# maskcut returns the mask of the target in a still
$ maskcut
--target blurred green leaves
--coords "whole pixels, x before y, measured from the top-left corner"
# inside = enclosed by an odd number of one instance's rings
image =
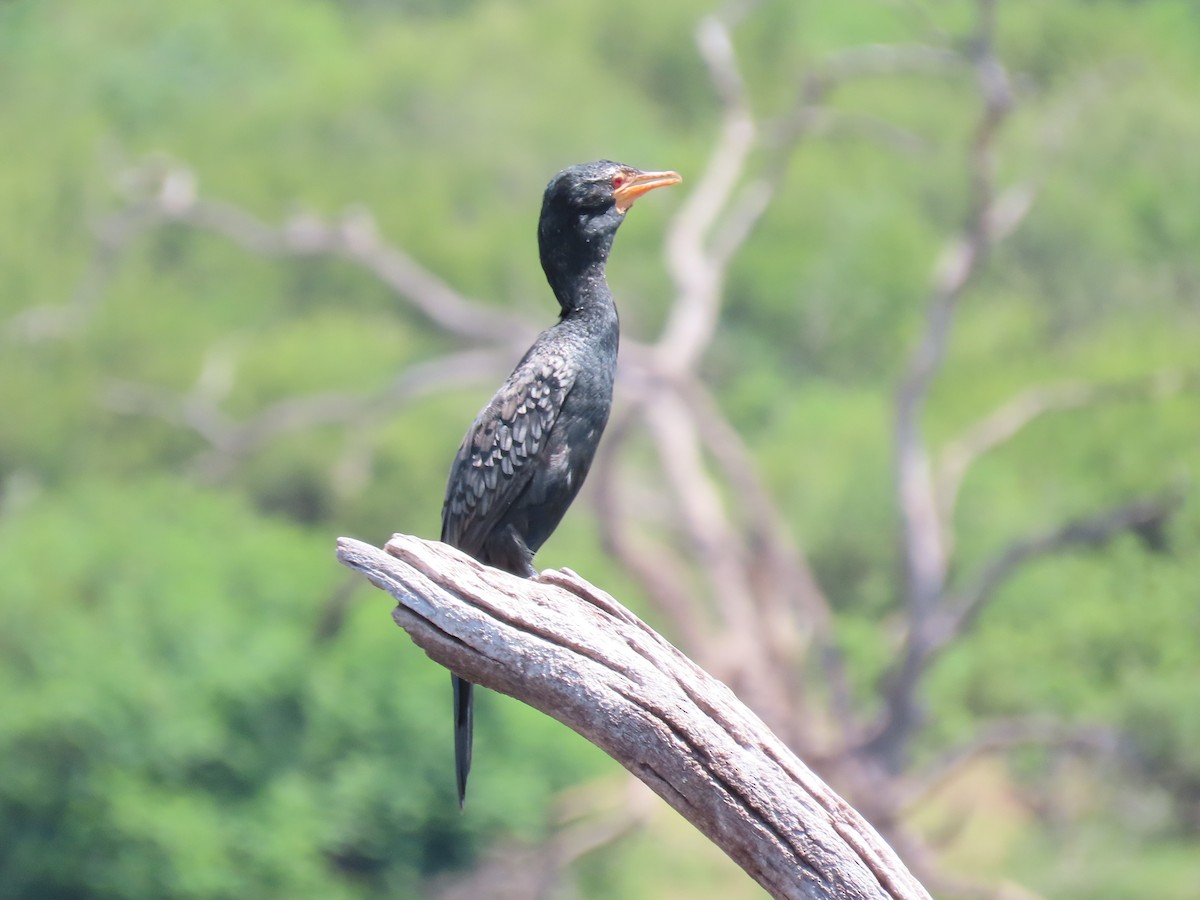
[[[278,434],[219,474],[205,465],[211,443],[175,418],[118,408],[113,389],[133,385],[180,405],[206,376],[220,412],[236,425],[298,395],[381,392],[405,367],[457,348],[374,279],[341,260],[258,258],[223,237],[180,226],[154,227],[123,246],[109,273],[93,268],[128,166],[147,157],[186,163],[205,197],[230,201],[273,225],[307,209],[327,218],[364,203],[383,235],[460,291],[548,324],[556,315],[533,251],[540,188],[561,165],[602,156],[698,176],[717,128],[717,106],[692,43],[698,10],[685,3],[337,2],[46,3],[0,4],[0,596],[0,893],[14,897],[419,897],[436,875],[471,864],[499,841],[537,841],[550,825],[554,792],[614,764],[552,721],[494,696],[479,704],[481,743],[467,816],[454,807],[449,761],[448,680],[390,624],[383,595],[347,585],[331,554],[338,532],[380,542],[393,530],[436,535],[445,466],[490,384],[419,399],[357,430],[335,424]],[[966,478],[955,526],[964,570],[991,558],[1012,540],[1111,504],[1195,480],[1200,399],[1171,373],[1195,370],[1198,318],[1200,26],[1186,1],[1041,3],[999,3],[1000,49],[1018,78],[1019,108],[998,149],[1001,182],[1038,185],[1034,211],[969,289],[924,424],[937,447],[1024,389],[1061,383],[1127,386],[1115,397],[1043,417],[986,456]],[[976,112],[965,73],[941,70],[856,80],[831,94],[822,127],[790,158],[779,196],[730,273],[720,336],[705,371],[831,597],[859,701],[870,704],[899,626],[889,446],[895,377],[918,332],[935,259],[966,210],[963,150]],[[1116,896],[1126,882],[1160,896],[1194,883],[1200,763],[1196,753],[1198,518],[1190,502],[1156,551],[1130,536],[1103,550],[1041,559],[1004,587],[971,636],[941,659],[931,675],[924,754],[934,756],[993,716],[1048,715],[1119,730],[1126,793],[1106,794],[1064,830],[1039,822],[1005,869],[1053,896]],[[761,3],[736,34],[754,113],[770,128],[794,113],[808,68],[862,43],[961,44],[971,4],[792,3]],[[681,196],[639,209],[616,246],[612,276],[629,337],[652,336],[670,297],[657,239]],[[642,839],[585,861],[581,879],[590,896],[667,896],[685,881]],[[607,566],[582,502],[539,562],[574,567],[603,586],[629,582]],[[79,296],[96,299],[62,335],[36,338],[10,324],[37,307],[67,308]],[[1013,778],[1050,790],[1058,770],[1028,762]],[[1126,875],[1099,867],[1125,841],[1140,842]],[[1166,812],[1127,815],[1134,795]]]
[[[445,674],[402,647],[381,603],[354,605],[333,635],[318,632],[344,576],[333,561],[326,537],[253,512],[235,498],[156,477],[121,485],[86,483],[35,500],[0,523],[0,568],[10,573],[0,614],[0,689],[7,699],[0,713],[0,752],[6,771],[0,790],[1,868],[7,897],[76,893],[108,897],[356,896],[364,889],[412,895],[422,876],[469,860],[476,837],[497,831],[536,838],[548,794],[580,771],[578,764],[536,758],[544,739],[552,740],[556,725],[523,709],[501,730],[492,699],[483,706],[483,727],[525,737],[511,746],[492,740],[488,751],[517,765],[483,765],[477,806],[469,819],[459,815],[450,790],[442,730],[428,734],[425,723],[440,722],[448,693]]]

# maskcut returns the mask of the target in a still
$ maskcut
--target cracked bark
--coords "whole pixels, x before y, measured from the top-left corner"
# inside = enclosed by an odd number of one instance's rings
[[[609,596],[568,570],[547,572],[529,581],[486,567],[445,545],[396,534],[383,550],[344,537],[338,540],[338,559],[396,598],[393,618],[432,659],[469,680],[517,698],[550,715],[602,748],[680,812],[772,895],[781,898],[928,898],[928,894],[870,825],[802,763],[734,694]]]

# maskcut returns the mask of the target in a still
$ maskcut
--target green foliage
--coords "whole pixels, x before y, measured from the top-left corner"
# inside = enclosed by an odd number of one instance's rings
[[[563,744],[560,728],[527,710],[495,709],[493,697],[481,702],[480,731],[500,734],[489,749],[514,765],[483,761],[471,818],[459,817],[444,770],[445,747],[419,724],[441,720],[449,693],[444,673],[399,648],[386,624],[385,607],[360,591],[332,635],[317,627],[328,618],[340,575],[321,536],[252,513],[234,498],[156,479],[118,487],[90,482],[33,501],[0,524],[0,567],[9,572],[1,614],[0,687],[8,699],[0,713],[0,751],[7,773],[0,791],[5,896],[32,897],[59,893],[117,897],[354,896],[369,892],[416,894],[420,877],[469,860],[477,842],[498,830],[532,839],[541,832],[541,811],[551,792],[581,771],[572,758],[595,759],[596,750],[537,760],[540,748]]]
[[[562,164],[603,156],[699,174],[717,128],[717,105],[693,46],[696,8],[686,2],[578,4],[492,0],[36,3],[0,3],[0,256],[0,762],[0,895],[16,897],[419,897],[432,876],[473,863],[496,841],[538,841],[554,791],[614,765],[549,719],[494,696],[479,703],[480,745],[468,816],[453,809],[446,674],[398,638],[377,591],[343,592],[329,544],[339,532],[381,542],[392,530],[436,535],[445,465],[491,384],[415,399],[357,430],[338,423],[276,434],[224,472],[213,472],[205,438],[170,416],[133,414],[119,401],[132,382],[172,402],[203,384],[233,425],[292,398],[382,392],[403,368],[456,348],[377,281],[345,261],[257,257],[226,238],[175,225],[134,233],[110,261],[95,245],[120,197],[113,176],[144,157],[186,162],[206,197],[226,199],[272,225],[303,209],[328,217],[365,203],[383,235],[459,290],[543,324],[555,315],[532,248],[539,189]],[[960,580],[1017,537],[1196,477],[1200,399],[1168,375],[1195,368],[1200,118],[1200,35],[1192,3],[1008,1],[997,6],[1001,52],[1016,73],[1020,103],[997,148],[1000,182],[1038,185],[1033,212],[969,288],[924,423],[936,447],[1026,388],[1071,382],[1145,385],[1107,401],[1045,416],[984,458],[964,483],[956,524]],[[929,72],[859,79],[830,94],[827,130],[799,145],[775,203],[731,269],[721,330],[705,371],[831,596],[858,698],[869,704],[896,636],[897,568],[889,454],[892,392],[918,330],[936,256],[968,207],[963,150],[978,112],[964,72]],[[1191,501],[1158,549],[1127,536],[1103,550],[1043,558],[1005,586],[972,633],[931,672],[922,754],[933,757],[992,717],[1044,713],[1121,732],[1119,790],[1091,775],[1077,830],[1026,822],[1003,868],[1053,897],[1194,895],[1200,788],[1196,559],[1200,520]],[[735,33],[753,110],[769,126],[793,110],[807,68],[857,44],[929,42],[970,29],[973,4],[882,4],[771,2],[760,4]],[[641,837],[583,862],[578,872],[586,896],[702,896],[709,869]],[[627,335],[647,338],[662,326],[668,289],[657,240],[678,196],[644,206],[621,233],[613,273]],[[612,571],[583,502],[541,556],[633,597],[627,574]],[[1032,753],[1013,769],[1012,782],[1034,792],[1065,791],[1047,760]],[[30,310],[74,308],[77,327],[56,336],[28,336]]]

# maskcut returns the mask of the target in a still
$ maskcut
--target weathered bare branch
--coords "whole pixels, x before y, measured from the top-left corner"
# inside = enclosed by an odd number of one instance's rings
[[[941,522],[947,531],[946,542],[950,542],[950,530],[962,481],[967,471],[980,456],[1011,439],[1032,422],[1050,412],[1077,408],[1089,402],[1096,394],[1096,386],[1075,383],[1035,387],[1022,392],[973,425],[958,438],[943,447],[937,469],[935,486]]]
[[[565,896],[564,882],[569,882],[571,866],[581,858],[628,835],[645,824],[651,816],[656,799],[644,784],[626,773],[622,773],[617,784],[610,778],[564,791],[554,801],[549,837],[535,845],[509,840],[490,850],[483,862],[465,873],[448,877],[445,884],[432,887],[432,900],[474,900],[485,897],[501,900],[544,900]]]
[[[55,305],[38,305],[22,311],[9,322],[5,330],[10,335],[29,342],[56,339],[77,331],[86,325],[118,267],[125,249],[134,238],[158,220],[152,205],[136,201],[107,217],[96,235],[96,243],[86,270],[67,303]]]
[[[831,725],[845,733],[854,729],[855,718],[841,655],[832,638],[833,615],[828,602],[794,536],[760,478],[752,455],[713,397],[698,380],[688,379],[678,386],[695,418],[700,436],[719,469],[721,482],[729,487],[743,509],[739,529],[746,534],[745,562],[753,582],[760,620],[765,624],[759,631],[763,649],[771,658],[774,672],[795,673],[809,646],[815,646],[832,703]],[[782,679],[793,697],[790,721],[797,725],[789,730],[789,744],[801,747],[814,729],[798,727],[801,721],[810,725],[814,710],[803,708],[804,678]]]
[[[963,745],[949,749],[917,773],[905,779],[897,807],[902,811],[911,811],[947,784],[966,767],[982,757],[1004,752],[1020,746],[1035,745],[1078,752],[1111,752],[1118,740],[1115,730],[1104,726],[1071,724],[1042,717],[1023,717],[992,721]]]
[[[835,91],[850,82],[875,77],[909,74],[942,74],[960,69],[965,62],[960,54],[949,48],[915,44],[877,45],[851,48],[832,55],[814,64],[800,81],[798,96],[790,111],[772,124],[766,142],[775,150],[775,158],[767,167],[770,173],[767,180],[778,183],[798,143],[808,135],[851,126],[904,147],[912,147],[915,137],[885,120],[833,110],[824,105]]]
[[[722,622],[716,640],[707,641],[705,659],[725,678],[731,680],[773,727],[781,727],[789,720],[786,681],[780,679],[769,655],[761,651],[770,644],[766,631],[767,621],[761,614],[751,574],[749,554],[742,533],[730,519],[719,484],[713,478],[706,463],[696,416],[674,389],[663,386],[646,403],[645,424],[656,446],[660,469],[679,513],[677,517],[682,535],[692,552],[704,560],[711,601]]]
[[[659,369],[668,372],[690,371],[712,340],[718,316],[724,268],[708,254],[709,237],[741,179],[758,133],[748,106],[728,24],[717,15],[701,19],[695,39],[723,108],[721,127],[706,168],[671,223],[666,238],[668,266],[678,293],[656,349]],[[742,204],[737,231],[745,235],[766,205],[759,203]],[[728,231],[720,242],[728,258],[734,233]]]
[[[680,642],[702,658],[711,636],[705,605],[697,601],[697,591],[692,588],[693,574],[682,560],[668,548],[637,529],[629,511],[632,506],[644,511],[648,498],[639,496],[634,504],[626,496],[639,482],[620,472],[619,463],[623,456],[622,449],[633,432],[635,417],[631,410],[622,410],[609,426],[586,491],[593,499],[604,548],[645,590],[657,609],[668,618]]]
[[[410,303],[432,322],[447,332],[469,339],[490,343],[501,341],[526,343],[534,330],[511,315],[495,311],[493,307],[465,297],[398,248],[383,242],[368,211],[360,206],[351,210],[338,222],[327,222],[312,214],[296,216],[279,228],[269,226],[237,207],[218,201],[199,200],[169,216],[172,221],[220,233],[259,255],[307,256],[328,255],[352,260]]]
[[[872,828],[783,745],[734,695],[616,602],[569,571],[545,573],[529,581],[481,565],[450,547],[396,534],[384,551],[346,538],[339,539],[339,559],[398,600],[393,617],[431,658],[471,681],[518,698],[561,721],[612,755],[723,849],[773,896],[788,898],[925,898],[929,896]]]
[[[678,519],[698,557],[706,561],[723,624],[737,636],[729,642],[731,655],[740,656],[754,646],[755,622],[754,601],[741,564],[744,554],[739,535],[728,519],[722,498],[707,469],[696,424],[686,406],[673,391],[660,390],[647,412],[646,423],[657,448],[663,476],[669,485],[680,513]],[[743,641],[749,641],[751,646],[739,646]]]
[[[936,268],[922,335],[910,359],[895,396],[893,463],[900,524],[900,547],[909,620],[907,638],[899,662],[887,682],[888,727],[877,738],[876,748],[892,767],[898,766],[908,737],[916,726],[915,689],[929,644],[927,627],[946,584],[950,558],[945,525],[941,519],[930,454],[920,424],[929,392],[944,359],[957,306],[970,280],[977,274],[996,242],[1011,233],[1029,211],[1034,196],[1024,185],[995,196],[994,149],[999,130],[1012,109],[1014,99],[1008,73],[995,51],[995,5],[993,0],[977,0],[977,29],[970,52],[982,108],[967,151],[969,194],[966,217],[959,236],[948,243]]]
[[[962,481],[969,470],[981,457],[1015,437],[1025,428],[1046,414],[1070,410],[1097,403],[1159,399],[1200,387],[1200,370],[1165,369],[1145,377],[1121,382],[1097,383],[1080,382],[1038,386],[1023,391],[973,424],[958,437],[943,446],[936,472],[936,490],[942,523],[947,531],[946,542],[951,542],[952,522]]]
[[[104,399],[109,408],[121,413],[159,418],[194,431],[210,445],[210,449],[196,461],[197,473],[207,480],[219,480],[243,459],[286,434],[334,424],[365,428],[382,419],[386,414],[420,397],[457,386],[471,384],[502,371],[512,362],[507,350],[486,349],[463,351],[409,366],[392,383],[373,393],[328,392],[287,398],[238,423],[220,409],[219,402],[232,384],[232,362],[228,356],[210,353],[194,388],[181,395],[154,387],[114,379],[109,382]],[[218,358],[225,369],[216,372]]]
[[[31,339],[57,336],[86,320],[98,302],[131,242],[149,229],[175,224],[219,234],[256,255],[272,257],[302,257],[327,256],[349,260],[374,276],[440,328],[462,338],[489,344],[526,345],[535,329],[517,317],[467,297],[398,248],[383,241],[368,209],[352,206],[338,221],[327,221],[312,213],[297,214],[280,226],[269,225],[237,205],[198,196],[195,176],[185,167],[153,161],[124,174],[124,180],[135,186],[137,192],[124,208],[106,217],[99,226],[93,259],[71,302],[62,307],[38,307],[28,311],[9,324],[9,331]]]
[[[1170,517],[1178,511],[1183,501],[1182,493],[1171,493],[1163,496],[1120,504],[1098,513],[1077,519],[1035,535],[1014,541],[981,568],[978,574],[964,586],[948,595],[942,607],[930,622],[923,666],[928,664],[934,655],[951,641],[971,628],[982,610],[1003,583],[1025,565],[1034,559],[1075,547],[1101,547],[1122,534],[1132,532],[1153,544],[1163,541],[1162,532]]]
[[[847,49],[826,58],[816,71],[823,83],[829,87],[838,86],[848,81],[874,77],[887,77],[903,73],[945,74],[959,71],[964,66],[964,59],[960,53],[948,46],[915,43],[911,44],[868,44]]]
[[[996,240],[1012,231],[1029,208],[1033,196],[1024,187],[994,200],[994,144],[1000,127],[1011,110],[1013,100],[1008,75],[994,48],[994,3],[980,0],[978,32],[974,42],[973,60],[983,107],[968,152],[969,197],[967,219],[960,236],[948,244],[937,266],[922,337],[909,362],[896,397],[894,449],[907,593],[915,617],[926,615],[939,594],[946,575],[948,559],[939,518],[928,451],[919,426],[928,392],[945,356],[951,326],[960,297]]]

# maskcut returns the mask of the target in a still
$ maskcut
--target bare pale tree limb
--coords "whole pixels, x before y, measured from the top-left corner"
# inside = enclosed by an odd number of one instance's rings
[[[697,555],[707,563],[717,609],[721,616],[723,629],[731,636],[729,652],[739,656],[757,645],[755,605],[742,563],[743,551],[740,534],[732,525],[718,487],[707,471],[698,429],[689,409],[673,391],[663,390],[656,393],[644,419],[661,458],[670,462],[663,467],[663,473],[679,506],[678,520],[683,524],[687,539]]]
[[[907,595],[917,618],[928,613],[939,592],[947,571],[948,555],[942,539],[929,456],[919,425],[928,392],[945,356],[954,314],[968,282],[980,267],[998,236],[1011,232],[1033,200],[1026,189],[999,201],[994,199],[994,140],[1013,103],[1007,74],[994,49],[994,3],[980,0],[978,32],[974,40],[974,65],[983,107],[968,152],[969,208],[962,234],[949,243],[937,265],[923,333],[910,359],[896,397],[894,451]]]
[[[572,895],[563,887],[571,878],[570,868],[580,859],[633,833],[648,824],[658,800],[645,785],[627,773],[623,773],[616,779],[606,778],[562,792],[553,803],[549,837],[540,844],[531,845],[511,840],[489,852],[485,860],[467,873],[448,877],[444,885],[433,885],[432,900],[476,900],[482,896],[496,900],[552,900]]]
[[[891,717],[898,714],[917,717],[915,689],[921,676],[944,650],[973,627],[984,609],[1005,581],[1034,559],[1078,547],[1091,548],[1101,546],[1126,533],[1135,534],[1152,546],[1163,543],[1166,524],[1183,504],[1184,494],[1176,489],[1157,497],[1127,502],[1014,541],[987,562],[960,588],[946,591],[924,622],[919,637],[910,636],[906,644],[905,666],[891,673],[891,681],[885,684],[885,695],[892,698],[868,744],[868,749],[877,748],[879,740],[887,740],[895,726]]]
[[[832,672],[831,691],[848,700],[848,689],[828,630],[832,617],[813,575],[788,534],[789,529],[756,475],[752,458],[713,399],[690,377],[676,383],[663,377],[644,387],[635,410],[618,414],[593,475],[597,509],[606,546],[648,588],[657,606],[668,614],[695,657],[731,684],[795,747],[807,746],[806,729],[797,726],[804,705],[805,681],[793,675],[815,640],[822,649],[821,663]],[[622,498],[629,492],[629,480],[616,477],[616,468],[636,413],[657,454],[663,491],[653,488],[670,510],[659,516],[658,529],[684,549],[678,555],[633,521],[645,517],[646,502],[633,504]],[[696,579],[684,559],[698,556],[706,561],[704,580]],[[810,726],[819,713],[808,708],[806,721]],[[844,723],[823,715],[832,730]]]
[[[716,406],[685,386],[698,384],[693,372],[714,339],[728,267],[779,192],[788,159],[824,111],[823,102],[835,88],[853,79],[905,71],[939,70],[963,64],[959,54],[922,46],[873,46],[835,56],[813,67],[805,80],[801,106],[795,115],[771,126],[768,162],[754,169],[751,161],[762,131],[751,110],[734,43],[733,28],[750,5],[734,3],[701,20],[695,33],[698,50],[721,108],[720,124],[711,155],[667,232],[667,263],[676,292],[661,336],[649,348],[638,348],[625,365],[642,388],[636,408],[656,442],[664,481],[671,487],[681,533],[708,559],[713,602],[728,618],[719,645],[742,672],[717,666],[749,694],[773,723],[798,718],[777,713],[804,694],[795,672],[807,650],[795,640],[802,633],[818,633],[820,664],[831,677],[831,695],[841,715],[829,717],[830,725],[855,731],[840,653],[828,638],[828,607],[799,549],[782,547],[783,520],[764,489],[747,492],[751,507],[740,526],[733,521],[735,512],[699,452],[699,439],[706,444],[723,475],[740,488],[755,480],[749,457],[729,438],[734,432]],[[616,502],[606,504],[608,541],[637,572],[647,571],[625,535],[630,529],[615,522]],[[746,641],[768,650],[766,658],[737,651]],[[665,590],[666,606],[674,607],[671,590]],[[797,741],[807,729],[798,727],[791,737]],[[609,438],[610,452],[622,443]],[[703,653],[713,663],[719,654]],[[652,575],[646,583],[662,583]]]
[[[947,531],[947,543],[951,541],[953,519],[962,482],[970,468],[983,456],[1015,437],[1031,424],[1047,414],[1071,410],[1106,402],[1158,400],[1200,387],[1200,370],[1163,369],[1148,376],[1119,382],[1099,383],[1076,382],[1032,387],[1018,394],[972,424],[957,437],[943,446],[936,469],[936,489],[942,522]]]
[[[687,379],[678,386],[693,413],[701,438],[715,462],[722,480],[741,506],[739,528],[745,535],[746,562],[757,600],[762,652],[770,656],[773,672],[796,673],[809,650],[814,648],[829,691],[831,710],[829,725],[841,733],[837,740],[846,744],[855,722],[843,657],[833,641],[833,613],[828,601],[789,527],[759,476],[757,466],[747,446],[704,386],[697,379]],[[805,678],[777,679],[791,696],[791,714],[783,717],[790,745],[799,749],[811,743],[813,709],[806,702]]]
[[[983,757],[1000,753],[1022,746],[1033,745],[1076,752],[1109,753],[1118,744],[1118,736],[1114,729],[1097,725],[1079,725],[1041,717],[1021,717],[991,721],[965,744],[949,749],[923,768],[905,779],[897,803],[900,809],[909,810],[914,809],[947,784],[966,767]]]
[[[720,310],[720,289],[729,257],[767,206],[764,197],[744,203],[732,221],[737,225],[718,242],[722,246],[723,260],[714,260],[708,251],[709,234],[723,216],[741,178],[757,137],[757,129],[749,108],[728,22],[715,15],[703,18],[697,27],[696,43],[723,109],[721,126],[706,168],[670,225],[666,239],[668,266],[676,287],[677,296],[655,349],[658,369],[668,372],[690,371],[711,342]]]
[[[500,349],[482,349],[461,351],[408,366],[389,384],[374,392],[327,392],[289,397],[244,420],[236,421],[219,407],[233,385],[235,366],[227,346],[211,350],[192,389],[181,394],[151,386],[115,379],[109,381],[102,399],[109,408],[122,414],[154,417],[193,431],[211,446],[195,462],[196,473],[209,482],[223,478],[241,461],[286,434],[337,424],[360,430],[382,420],[388,413],[420,397],[459,386],[473,384],[511,364],[510,353]]]
[[[920,45],[870,45],[835,55],[814,66],[805,78],[797,110],[771,126],[769,137],[771,161],[753,174],[749,165],[763,130],[752,112],[734,46],[733,29],[750,4],[730,4],[717,13],[702,18],[696,29],[696,44],[721,108],[720,128],[705,168],[673,220],[667,234],[667,261],[677,293],[661,336],[654,346],[656,370],[673,375],[692,371],[713,340],[721,306],[722,291],[729,266],[778,193],[788,162],[800,140],[822,123],[842,120],[820,105],[832,91],[853,79],[900,72],[943,71],[963,64],[955,51]],[[859,128],[911,143],[910,137],[877,118],[858,121]]]
[[[625,508],[632,479],[625,477],[617,470],[621,455],[613,450],[612,443],[629,430],[630,418],[609,427],[608,445],[599,455],[586,490],[594,502],[603,547],[643,588],[652,599],[656,608],[669,619],[673,632],[686,647],[699,648],[706,647],[712,636],[705,605],[698,601],[697,592],[691,585],[693,574],[681,558],[665,546],[639,531],[635,531]]]
[[[299,213],[278,226],[268,224],[235,204],[199,197],[194,173],[182,165],[153,161],[124,174],[124,180],[135,185],[135,192],[125,207],[104,218],[99,225],[93,258],[71,301],[65,305],[34,307],[9,323],[9,331],[30,340],[57,337],[82,324],[93,311],[132,241],[148,230],[174,224],[216,233],[258,256],[300,258],[326,256],[348,260],[371,274],[443,331],[465,339],[491,344],[526,345],[536,329],[518,318],[461,294],[402,250],[382,240],[370,212],[363,206],[350,207],[339,220],[328,221],[312,213]]]
[[[398,600],[393,617],[432,659],[474,682],[518,698],[564,723],[616,758],[725,851],[773,896],[783,898],[928,898],[926,892],[869,824],[819,779],[730,692],[614,600],[569,571],[547,572],[529,581],[483,566],[448,546],[397,534],[383,550],[345,538],[339,540],[338,558]]]
[[[724,482],[730,485],[743,506],[741,527],[746,531],[748,544],[760,547],[777,568],[772,581],[788,585],[799,606],[798,611],[810,627],[827,629],[832,615],[827,601],[807,562],[797,550],[789,527],[771,498],[758,473],[758,467],[742,438],[726,417],[715,399],[701,382],[693,378],[679,384],[680,393],[694,413],[699,435],[719,466]]]
[[[1076,519],[1038,534],[1014,541],[983,566],[977,575],[959,590],[950,592],[930,624],[922,667],[927,666],[935,654],[972,627],[983,609],[1004,582],[1031,560],[1075,547],[1101,547],[1122,534],[1134,533],[1151,543],[1160,542],[1167,522],[1180,508],[1184,499],[1182,493],[1174,492],[1159,497],[1123,503],[1089,516]]]
[[[941,523],[946,533],[944,539],[948,546],[952,543],[952,524],[962,481],[971,466],[984,454],[1016,436],[1024,428],[1042,416],[1052,412],[1082,407],[1096,396],[1098,387],[1079,383],[1032,387],[1020,393],[975,423],[956,439],[944,445],[936,469],[935,486]]]
[[[982,267],[996,243],[1012,232],[1028,213],[1035,194],[1026,186],[1016,186],[996,196],[994,146],[1000,129],[1012,110],[1014,97],[1009,76],[995,49],[995,0],[977,0],[977,27],[969,53],[982,106],[966,153],[969,190],[966,216],[960,234],[948,242],[936,267],[922,334],[910,357],[894,399],[893,465],[900,524],[899,545],[908,614],[907,638],[895,668],[889,676],[886,693],[887,726],[876,738],[875,750],[891,769],[900,768],[906,744],[917,723],[915,692],[929,644],[928,625],[944,590],[951,560],[945,526],[941,519],[931,457],[922,429],[922,417],[931,388],[945,358],[955,314],[966,287]]]

